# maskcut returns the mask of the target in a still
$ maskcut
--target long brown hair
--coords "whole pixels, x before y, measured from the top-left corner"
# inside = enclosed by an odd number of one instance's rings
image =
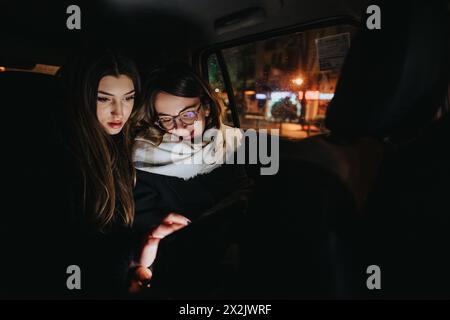
[[[68,91],[66,95],[66,101],[70,140],[70,146],[81,170],[82,182],[81,186],[83,210],[87,215],[88,220],[93,223],[96,229],[103,232],[110,228],[114,224],[129,226],[133,223],[134,209],[133,189],[135,177],[135,172],[131,156],[132,146],[130,120],[126,124],[119,134],[112,136],[107,133],[98,121],[96,112],[98,85],[102,78],[109,75],[113,76],[126,75],[133,81],[135,92],[135,99],[131,119],[136,111],[140,89],[140,81],[137,69],[132,61],[112,51],[108,51],[79,57],[69,63],[69,67],[62,71],[63,84]]]
[[[165,132],[154,124],[159,119],[155,107],[155,99],[157,94],[161,92],[165,92],[176,96],[192,98],[199,97],[203,107],[208,106],[210,110],[210,114],[205,123],[205,130],[212,128],[221,129],[222,102],[206,81],[196,74],[189,65],[182,63],[174,63],[158,68],[151,72],[143,89],[143,93],[142,106],[132,119],[134,129],[133,136],[141,137],[149,140],[158,145],[159,145]]]

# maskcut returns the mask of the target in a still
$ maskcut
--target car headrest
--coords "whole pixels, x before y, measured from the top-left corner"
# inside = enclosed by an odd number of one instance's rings
[[[20,139],[27,141],[31,139],[36,142],[35,146],[39,146],[39,141],[52,143],[56,142],[58,138],[57,123],[57,113],[61,106],[60,91],[54,76],[27,72],[22,72],[8,71],[0,73],[0,94],[4,107],[4,113],[5,119],[10,119],[4,129],[7,133],[15,135],[16,141]]]
[[[381,138],[404,132],[414,132],[433,119],[448,84],[449,42],[448,1],[419,1],[403,2],[385,1],[377,3],[381,11],[381,29],[368,30],[364,21],[361,32],[356,36],[346,58],[336,90],[335,95],[327,110],[326,125],[333,134],[349,137],[370,136]]]

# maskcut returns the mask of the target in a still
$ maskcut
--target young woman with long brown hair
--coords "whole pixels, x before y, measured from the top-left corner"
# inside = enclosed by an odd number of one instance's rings
[[[135,178],[135,172],[131,158],[131,129],[129,119],[136,110],[137,99],[140,89],[139,75],[136,67],[131,60],[112,51],[108,50],[81,55],[75,58],[62,70],[61,75],[66,94],[65,98],[67,130],[66,138],[68,171],[70,182],[70,209],[71,251],[68,258],[81,266],[83,283],[87,283],[84,292],[88,294],[108,295],[124,287],[128,261],[128,237],[130,228],[133,222],[134,212],[133,190]]]

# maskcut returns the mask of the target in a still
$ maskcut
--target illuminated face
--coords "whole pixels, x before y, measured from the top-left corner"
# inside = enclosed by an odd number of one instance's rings
[[[118,77],[108,75],[102,78],[99,83],[97,97],[97,119],[108,134],[113,135],[118,134],[128,120],[132,111],[134,103],[135,93],[133,82],[128,76],[122,75]]]
[[[158,124],[161,128],[170,133],[183,138],[184,139],[190,139],[202,135],[205,127],[205,118],[209,116],[210,111],[208,107],[204,108],[201,104],[200,98],[196,97],[192,98],[181,97],[169,94],[165,92],[159,92],[155,98],[155,107],[158,118]]]

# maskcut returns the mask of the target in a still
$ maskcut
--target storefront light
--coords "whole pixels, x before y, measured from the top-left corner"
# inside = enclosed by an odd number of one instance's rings
[[[320,100],[332,100],[334,96],[334,93],[324,93],[320,92],[319,97]]]
[[[271,100],[274,101],[280,100],[287,97],[291,97],[293,94],[292,92],[286,91],[275,91],[271,93]]]
[[[319,100],[320,92],[318,91],[306,91],[305,95],[305,99],[308,100]]]

